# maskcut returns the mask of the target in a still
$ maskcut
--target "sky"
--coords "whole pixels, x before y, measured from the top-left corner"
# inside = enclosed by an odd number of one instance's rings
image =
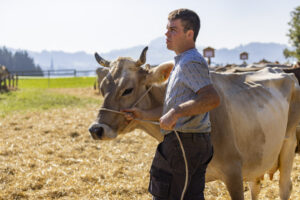
[[[194,10],[200,16],[201,26],[196,45],[201,46],[210,46],[216,48],[232,48],[252,42],[274,42],[282,44],[290,44],[287,35],[289,27],[288,23],[291,19],[290,13],[300,4],[299,0],[104,0],[0,0],[0,46],[36,51],[51,50],[70,52],[84,51],[90,53],[97,51],[103,53],[118,49],[122,49],[139,45],[146,45],[158,37],[163,37],[166,30],[168,12],[180,8],[188,8]]]

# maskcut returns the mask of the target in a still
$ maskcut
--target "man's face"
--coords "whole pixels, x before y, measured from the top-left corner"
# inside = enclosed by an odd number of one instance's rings
[[[167,32],[165,33],[166,37],[166,41],[167,47],[169,50],[173,50],[177,54],[181,53],[180,51],[185,44],[185,42],[187,39],[187,31],[185,34],[184,29],[183,25],[182,27],[181,19],[176,19],[168,22],[167,27]]]

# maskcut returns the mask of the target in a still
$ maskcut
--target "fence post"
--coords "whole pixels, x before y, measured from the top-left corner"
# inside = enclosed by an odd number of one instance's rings
[[[48,89],[50,86],[50,70],[48,70]]]
[[[15,89],[15,77],[12,73],[11,78],[12,76],[12,88]]]
[[[11,75],[9,73],[8,78],[8,88],[11,89]]]
[[[19,78],[17,73],[16,78],[16,88],[18,88],[18,80]]]
[[[11,86],[13,90],[14,87],[14,79],[13,74],[10,74],[11,80]]]
[[[11,74],[12,80],[12,87],[14,90],[15,86],[15,78],[14,74]]]

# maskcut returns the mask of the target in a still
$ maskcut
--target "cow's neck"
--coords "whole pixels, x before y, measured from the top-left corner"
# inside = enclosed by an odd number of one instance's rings
[[[160,126],[156,125],[146,122],[142,122],[138,121],[137,124],[136,129],[139,129],[145,132],[154,138],[158,141],[161,142],[163,140],[163,136],[160,130]]]

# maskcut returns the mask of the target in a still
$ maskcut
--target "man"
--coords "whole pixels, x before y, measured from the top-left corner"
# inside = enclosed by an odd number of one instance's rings
[[[189,200],[204,199],[205,172],[208,164],[212,157],[213,153],[212,145],[210,139],[211,126],[208,112],[218,106],[220,102],[219,97],[210,80],[207,63],[200,53],[195,48],[195,43],[200,27],[200,19],[196,13],[187,9],[179,9],[169,13],[166,37],[167,48],[175,52],[177,56],[175,58],[175,65],[169,77],[163,108],[147,111],[134,108],[126,110],[126,118],[130,120],[137,118],[148,120],[159,120],[162,132],[165,136],[163,142],[159,144],[150,171],[150,178],[149,191],[155,200],[175,200],[180,199],[185,183],[185,164],[180,146],[174,131],[177,131],[183,144],[187,160],[189,173],[188,176],[188,184],[184,199]]]

